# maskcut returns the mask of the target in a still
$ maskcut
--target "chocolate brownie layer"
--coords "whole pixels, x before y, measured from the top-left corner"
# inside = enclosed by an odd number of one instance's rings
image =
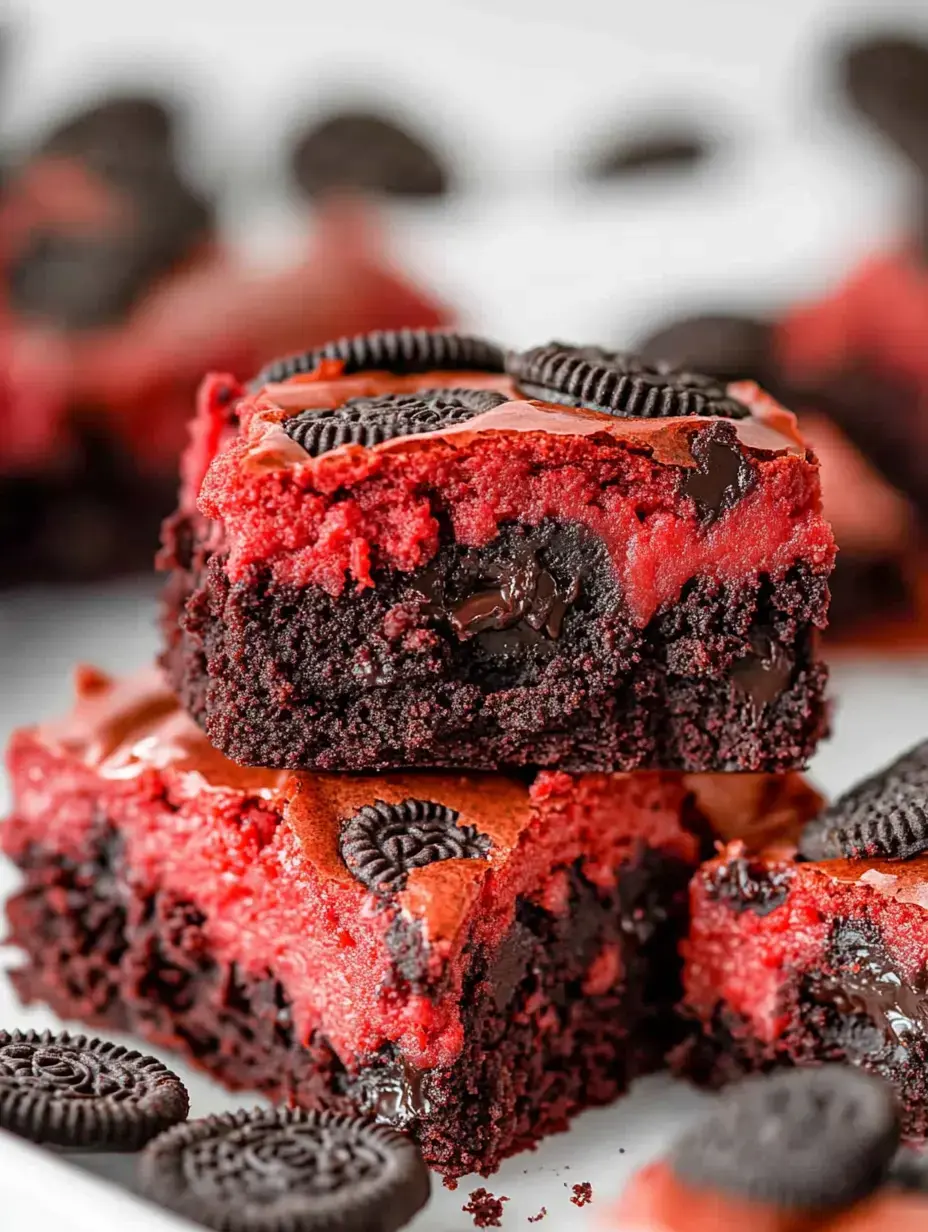
[[[823,622],[829,594],[825,577],[798,565],[776,583],[763,576],[726,586],[706,577],[691,580],[679,602],[665,605],[642,630],[628,617],[603,544],[579,525],[547,520],[534,528],[509,523],[485,549],[468,549],[447,540],[425,568],[410,574],[384,570],[373,588],[339,595],[282,584],[256,568],[247,582],[230,582],[222,555],[194,548],[194,528],[182,518],[167,529],[167,549],[185,568],[175,574],[167,597],[165,665],[182,701],[217,746],[245,765],[370,769],[399,764],[486,767],[527,762],[578,770],[653,767],[779,771],[806,762],[827,728],[826,671],[817,654],[815,629]],[[300,653],[299,648],[325,648],[325,656]]]
[[[103,829],[89,836],[83,863],[32,847],[20,861],[25,884],[9,903],[10,940],[27,954],[13,981],[22,1000],[48,1002],[60,1016],[138,1033],[162,1047],[171,1047],[233,1089],[248,1088],[303,1107],[356,1107],[415,1133],[430,1164],[449,1175],[493,1171],[504,1157],[567,1125],[569,1118],[582,1108],[614,1100],[634,1077],[658,1067],[677,1030],[671,1009],[679,994],[679,963],[675,951],[690,868],[681,861],[649,854],[626,869],[611,892],[595,888],[579,871],[572,875],[568,910],[556,915],[529,901],[519,902],[515,924],[496,953],[475,963],[465,991],[464,1049],[454,1064],[423,1072],[411,1068],[390,1048],[350,1073],[320,1034],[298,1039],[285,990],[270,972],[261,980],[213,959],[198,908],[163,893],[141,896],[127,877],[116,833]],[[623,989],[581,996],[592,960],[608,946],[622,947]]]

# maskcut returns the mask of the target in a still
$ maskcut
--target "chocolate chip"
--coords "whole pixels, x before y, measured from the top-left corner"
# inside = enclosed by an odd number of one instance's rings
[[[402,197],[436,197],[448,192],[450,175],[436,151],[422,139],[385,116],[365,111],[352,111],[333,115],[299,137],[292,156],[292,169],[297,185],[310,197],[323,196],[331,192],[353,191]]]
[[[732,666],[730,674],[735,691],[747,701],[753,715],[758,718],[768,706],[777,700],[790,684],[794,665],[793,659],[783,648],[778,641],[768,634],[754,631],[751,637],[752,649]]]
[[[394,1232],[411,1220],[429,1199],[430,1177],[412,1140],[386,1126],[342,1114],[282,1108],[272,1110],[258,1109],[196,1120],[167,1132],[149,1146],[141,1159],[140,1180],[144,1194],[158,1203],[208,1227],[227,1232],[347,1232]]]
[[[711,522],[732,508],[752,487],[756,479],[756,472],[740,444],[735,427],[730,423],[717,423],[693,434],[690,444],[690,451],[697,464],[696,469],[687,471],[682,482],[682,493],[694,499],[705,521]]]
[[[527,397],[595,410],[618,416],[650,418],[685,416],[708,416],[738,419],[749,415],[747,407],[727,395],[719,384],[707,376],[674,370],[662,364],[651,365],[632,355],[608,351],[595,347],[581,348],[555,342],[524,352],[510,353],[506,366]]]
[[[402,890],[411,870],[449,859],[487,859],[491,844],[490,839],[471,826],[458,824],[459,814],[446,806],[432,801],[409,799],[397,804],[389,804],[379,800],[365,806],[353,817],[342,824],[339,843],[342,858],[354,877],[373,892],[389,894]]]
[[[115,1151],[135,1151],[161,1131],[187,1118],[188,1095],[181,1081],[158,1060],[122,1046],[82,1035],[29,1031],[0,1032],[0,1128],[35,1142],[70,1148]]]
[[[870,858],[906,860],[928,849],[928,740],[915,747],[891,764],[849,790],[804,829],[799,846],[800,855],[810,860]]]
[[[433,432],[462,423],[503,403],[506,398],[490,390],[449,389],[423,391],[413,394],[392,394],[369,398],[354,398],[335,410],[307,410],[284,422],[283,430],[311,456],[316,457],[349,443],[370,447],[395,438],[416,434]]]
[[[695,1125],[676,1143],[669,1160],[674,1173],[684,1182],[791,1211],[827,1211],[849,1206],[875,1190],[884,1180],[901,1138],[899,1112],[892,1088],[874,1077],[849,1067],[827,1065],[819,1068],[797,1069],[750,1079],[727,1090],[709,1116]]]
[[[780,907],[787,899],[794,875],[793,868],[769,867],[761,860],[742,857],[728,860],[714,867],[705,882],[707,896],[710,900],[723,902],[738,914],[749,909],[753,914],[764,917]]]
[[[306,352],[273,361],[259,373],[254,382],[255,387],[287,380],[294,376],[313,372],[324,359],[340,361],[345,375],[368,371],[385,371],[398,375],[422,373],[438,369],[503,373],[505,365],[503,350],[495,344],[481,338],[444,331],[421,329],[401,329],[370,332],[329,342]]]

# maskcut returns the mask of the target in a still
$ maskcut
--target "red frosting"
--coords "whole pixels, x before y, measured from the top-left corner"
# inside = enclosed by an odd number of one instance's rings
[[[547,516],[583,523],[606,543],[634,619],[644,625],[661,605],[677,598],[686,581],[701,573],[732,581],[762,571],[778,576],[801,559],[826,573],[833,563],[834,540],[821,512],[817,468],[796,442],[793,419],[752,385],[734,387],[754,413],[733,426],[756,471],[756,483],[731,511],[707,523],[690,497],[681,494],[681,474],[697,467],[691,449],[695,434],[716,428],[720,421],[699,418],[629,419],[516,398],[509,377],[440,372],[398,378],[382,372],[335,380],[329,364],[313,374],[240,401],[241,433],[230,444],[212,436],[218,450],[202,481],[198,508],[215,523],[228,552],[226,567],[232,580],[241,580],[253,564],[266,564],[280,583],[318,584],[337,596],[347,584],[371,586],[375,567],[389,565],[408,572],[424,566],[439,548],[438,510],[450,516],[457,541],[478,548],[495,538],[500,524],[513,519],[534,525]],[[312,459],[277,426],[301,407],[331,408],[356,395],[489,383],[514,400],[449,430],[392,440],[372,448],[348,445]],[[203,473],[202,432],[197,464],[187,469],[192,482]]]

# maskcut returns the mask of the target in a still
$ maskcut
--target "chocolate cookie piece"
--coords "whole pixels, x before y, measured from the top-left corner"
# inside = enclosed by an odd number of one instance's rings
[[[600,411],[619,416],[647,418],[686,416],[713,416],[737,419],[749,415],[746,407],[727,395],[720,385],[707,376],[672,369],[662,364],[652,365],[633,355],[592,347],[582,348],[554,342],[523,352],[512,352],[507,358],[507,368],[527,397]]]
[[[115,1151],[135,1151],[160,1132],[186,1118],[189,1105],[186,1089],[178,1078],[158,1060],[118,1045],[80,1035],[12,1031],[0,1031],[0,1127],[35,1142],[70,1148]]]
[[[459,824],[459,813],[434,801],[410,799],[395,805],[377,800],[343,824],[339,841],[342,858],[354,877],[372,890],[383,893],[394,893],[404,888],[409,872],[436,862],[452,859],[486,859],[491,845],[490,839],[471,826]]]
[[[91,159],[102,155],[127,162],[156,161],[170,162],[173,157],[176,122],[175,110],[171,103],[153,94],[124,92],[111,94],[75,112],[52,130],[40,145],[40,153]]]
[[[412,1140],[390,1128],[347,1115],[281,1108],[272,1110],[256,1109],[189,1122],[160,1136],[143,1154],[139,1173],[143,1191],[149,1198],[205,1226],[227,1232],[393,1232],[408,1223],[429,1199],[430,1176]]]
[[[775,369],[773,354],[774,329],[770,323],[761,319],[732,314],[703,314],[670,321],[642,341],[639,350],[642,360],[651,365],[666,365],[674,369],[695,370],[706,374],[722,384],[747,379],[755,380],[766,389],[773,388]]]
[[[875,858],[906,860],[928,849],[928,740],[913,748],[893,763],[849,790],[806,827],[800,840],[799,849],[802,856],[814,861],[843,858]]]
[[[714,153],[718,142],[707,132],[681,123],[677,125],[657,126],[644,126],[637,130],[618,134],[600,146],[584,167],[584,178],[599,181],[623,178],[651,171],[673,170],[680,171],[689,169],[704,161]]]
[[[819,1068],[790,1070],[769,1076],[752,1078],[726,1091],[712,1113],[682,1136],[669,1156],[672,1169],[681,1180],[702,1189],[713,1189],[786,1210],[815,1212],[847,1207],[874,1191],[885,1179],[900,1140],[900,1115],[892,1089],[880,1080],[855,1069],[829,1065]]]
[[[307,410],[283,423],[283,430],[311,456],[316,457],[348,443],[369,447],[398,437],[435,431],[464,422],[503,403],[505,398],[491,390],[428,390],[408,395],[396,394],[370,398],[351,399],[343,406],[331,411]]]
[[[343,376],[365,371],[385,371],[398,375],[416,374],[439,369],[501,373],[506,369],[503,348],[482,338],[440,330],[407,329],[381,330],[335,340],[303,353],[274,360],[260,371],[254,383],[256,387],[286,380],[294,376],[312,372],[324,360],[341,361]]]
[[[357,192],[400,197],[427,198],[441,196],[448,191],[451,176],[436,150],[422,139],[386,116],[364,111],[347,111],[332,116],[303,133],[296,142],[291,159],[293,176],[302,191],[311,198],[344,192]]]
[[[888,31],[869,35],[844,47],[840,54],[839,69],[842,86],[852,105],[924,174],[928,172],[928,43],[901,32]]]

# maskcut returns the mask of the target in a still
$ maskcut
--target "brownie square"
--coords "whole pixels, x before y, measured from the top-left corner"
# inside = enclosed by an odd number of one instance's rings
[[[652,368],[628,357],[554,346],[511,356],[480,340],[419,330],[344,340],[267,370],[250,390],[210,381],[204,388],[179,511],[166,528],[162,561],[172,574],[165,611],[165,666],[183,703],[217,747],[241,764],[310,769],[367,770],[400,766],[488,768],[524,764],[607,771],[638,769],[779,771],[803,766],[826,728],[825,673],[816,635],[825,624],[835,544],[821,510],[817,465],[796,436],[793,418],[749,384],[723,389],[706,378]]]

